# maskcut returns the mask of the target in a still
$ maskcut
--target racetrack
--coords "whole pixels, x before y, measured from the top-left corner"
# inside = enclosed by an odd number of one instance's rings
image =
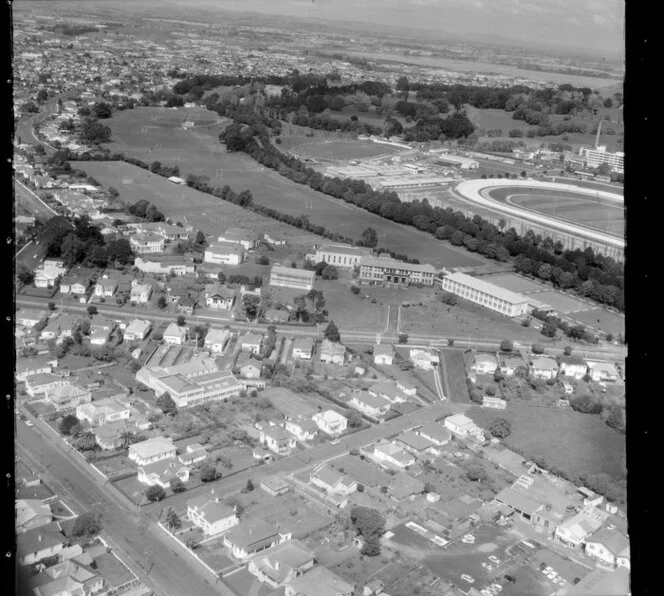
[[[485,208],[500,214],[515,217],[525,221],[624,251],[624,219],[623,214],[624,198],[617,194],[599,190],[589,191],[570,184],[524,180],[481,179],[463,181],[454,188],[455,194],[465,201]]]

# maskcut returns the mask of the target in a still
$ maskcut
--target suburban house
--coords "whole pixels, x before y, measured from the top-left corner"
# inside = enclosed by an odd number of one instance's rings
[[[328,492],[343,495],[349,495],[357,490],[357,481],[349,476],[338,471],[326,464],[320,464],[310,473],[310,482]]]
[[[40,561],[45,558],[54,556],[64,549],[66,539],[57,522],[52,522],[17,535],[17,557],[20,564],[25,565],[31,565]]]
[[[230,332],[226,329],[218,329],[210,328],[207,333],[204,342],[204,347],[213,353],[217,354],[221,354],[223,351],[230,338]]]
[[[610,513],[598,508],[590,508],[583,510],[559,525],[554,531],[554,539],[574,548],[583,548],[587,538],[602,527],[610,517]]]
[[[581,357],[572,355],[568,356],[563,355],[559,357],[560,371],[562,375],[569,376],[579,380],[583,378],[587,374],[588,368],[588,363]]]
[[[439,357],[436,355],[426,350],[416,349],[410,349],[410,358],[415,367],[425,370],[433,370],[435,366],[437,366],[439,362]]]
[[[235,369],[239,370],[240,374],[243,378],[254,379],[260,378],[262,367],[262,362],[253,357],[255,353],[251,352],[240,352],[235,364]]]
[[[295,436],[299,441],[303,442],[313,440],[318,433],[318,426],[312,419],[302,416],[298,416],[298,417],[285,420],[284,427],[287,431]]]
[[[149,284],[144,284],[136,283],[136,279],[132,283],[130,294],[130,301],[139,304],[147,304],[149,301],[152,294],[152,286]]]
[[[219,534],[237,525],[239,521],[235,508],[226,506],[220,503],[219,498],[214,495],[214,489],[211,496],[206,494],[192,499],[187,502],[187,513],[185,517],[201,529],[206,536]]]
[[[245,255],[245,251],[243,247],[237,243],[231,242],[218,242],[207,245],[204,254],[204,262],[219,265],[238,265],[242,263]]]
[[[349,406],[374,419],[378,420],[384,418],[390,409],[391,405],[390,401],[385,398],[378,395],[373,395],[365,391],[353,393],[348,403]]]
[[[451,432],[442,425],[436,422],[430,422],[415,430],[414,432],[435,444],[436,445],[441,446],[447,444],[451,439]]]
[[[279,529],[264,521],[259,519],[249,519],[242,522],[234,527],[223,536],[223,543],[231,552],[234,557],[241,560],[245,560],[256,553],[263,551],[283,543],[291,539],[291,533],[281,533]]]
[[[127,425],[125,421],[121,421],[117,422],[114,422],[102,424],[101,426],[94,428],[95,442],[102,450],[112,450],[119,449],[123,444],[123,433],[128,432],[132,432],[132,429]]]
[[[267,424],[260,429],[260,443],[264,445],[273,452],[280,455],[288,454],[292,449],[296,447],[296,438],[290,433],[280,426]]]
[[[16,312],[15,319],[17,324],[30,329],[48,317],[48,313],[45,311],[38,311],[23,309]]]
[[[186,452],[178,456],[180,462],[185,465],[192,465],[200,462],[205,460],[207,456],[207,453],[205,449],[201,444],[197,443],[193,443],[186,446]]]
[[[176,308],[177,312],[187,315],[192,315],[197,305],[197,300],[195,296],[188,295],[181,297],[177,303]]]
[[[30,580],[33,596],[84,596],[93,595],[101,591],[104,587],[104,578],[70,559],[46,568]]]
[[[130,407],[112,398],[105,398],[80,405],[76,408],[76,415],[79,420],[87,420],[91,426],[99,426],[105,423],[129,419],[131,411]]]
[[[347,418],[333,410],[325,410],[327,411],[320,412],[312,416],[312,420],[318,425],[319,429],[328,435],[333,436],[337,436],[341,434],[346,430],[348,421]]]
[[[419,458],[426,458],[430,456],[436,456],[440,454],[440,451],[435,443],[411,430],[407,430],[399,434],[397,438],[397,444],[414,455]]]
[[[275,264],[271,269],[270,280],[269,285],[277,287],[283,287],[303,290],[307,291],[313,289],[315,278],[315,271],[296,269]]]
[[[138,256],[134,262],[134,266],[142,272],[160,275],[174,275],[178,276],[193,275],[196,270],[196,266],[193,262],[193,258],[177,255],[168,255],[170,256],[158,257],[153,256],[145,260]]]
[[[48,374],[52,373],[54,368],[57,368],[58,362],[57,358],[47,357],[20,358],[16,362],[15,368],[17,381],[24,381],[29,376],[39,374]]]
[[[552,379],[556,377],[558,373],[558,363],[552,358],[544,356],[533,358],[531,365],[531,369],[533,377],[544,379]]]
[[[160,485],[163,489],[169,487],[170,483],[173,478],[179,478],[182,482],[186,482],[189,478],[189,468],[176,459],[166,459],[168,460],[157,461],[153,463],[142,465],[138,467],[138,481],[148,486]]]
[[[391,477],[388,486],[388,493],[391,499],[400,502],[408,500],[413,501],[417,495],[421,495],[425,488],[425,483],[418,479],[413,477],[405,472],[401,471]]]
[[[47,392],[45,396],[47,401],[51,403],[58,411],[77,407],[79,404],[83,404],[91,401],[91,392],[75,384],[56,386],[53,390]]]
[[[269,552],[250,561],[247,570],[260,581],[269,585],[273,588],[277,588],[301,576],[314,567],[315,563],[315,554],[298,540],[292,540],[272,548]]]
[[[486,396],[483,396],[482,407],[486,408],[499,409],[506,409],[507,402],[501,398],[484,395]]]
[[[394,347],[390,344],[377,344],[374,348],[373,353],[374,363],[378,365],[393,365],[395,352],[394,351]]]
[[[118,288],[118,284],[117,280],[110,278],[102,278],[97,281],[94,288],[94,295],[98,297],[103,297],[105,298],[112,297]]]
[[[156,254],[164,253],[165,242],[163,237],[154,233],[148,232],[143,232],[132,235],[129,240],[132,251],[139,255]]]
[[[596,382],[616,382],[620,380],[619,372],[614,364],[607,362],[588,361],[588,363],[590,378]]]
[[[111,319],[102,315],[96,314],[90,320],[90,329],[91,333],[98,331],[104,331],[110,334],[115,327],[115,322]]]
[[[355,584],[350,584],[324,566],[318,565],[306,573],[292,580],[285,585],[285,596],[353,596],[355,589]]]
[[[237,342],[239,346],[242,351],[246,351],[257,354],[260,352],[261,347],[263,339],[262,335],[249,332],[239,337],[238,342]]]
[[[261,478],[260,483],[260,488],[271,496],[277,496],[288,493],[290,489],[290,484],[280,476],[275,475]]]
[[[95,329],[97,330],[92,330],[89,336],[89,340],[92,345],[103,345],[108,342],[110,338],[111,332],[106,330],[100,329]]]
[[[231,310],[235,301],[235,293],[219,283],[215,284],[208,284],[205,289],[205,303],[207,307],[218,310]]]
[[[54,390],[58,387],[65,386],[70,384],[70,380],[50,373],[40,373],[26,376],[25,381],[25,388],[27,393],[32,397],[36,397],[39,395],[46,395]]]
[[[585,540],[585,552],[605,565],[611,568],[622,567],[630,568],[630,545],[629,538],[614,527],[608,526],[597,531]]]
[[[257,244],[260,238],[260,236],[254,231],[242,228],[229,228],[218,237],[218,242],[222,242],[241,245],[246,251],[252,250]]]
[[[87,276],[73,274],[63,277],[60,282],[59,290],[61,294],[68,295],[85,295],[92,282],[91,278]]]
[[[166,329],[163,334],[163,341],[169,344],[180,345],[184,344],[186,339],[187,333],[187,326],[179,326],[174,323],[170,323]]]
[[[377,445],[376,446],[372,456],[380,463],[386,463],[399,468],[403,468],[414,464],[416,460],[412,454],[406,451],[395,443],[391,442]]]
[[[496,370],[499,366],[496,357],[490,354],[480,353],[475,355],[471,368],[476,374],[485,375],[493,375]]]
[[[133,319],[129,323],[124,330],[124,340],[129,341],[142,341],[146,337],[152,326],[151,322],[147,320]]]
[[[313,351],[313,338],[309,337],[303,338],[296,338],[293,342],[293,350],[292,355],[293,359],[311,360]]]
[[[408,396],[415,396],[417,393],[417,386],[410,382],[401,380],[397,380],[396,384],[398,389]]]
[[[483,430],[479,427],[469,418],[462,414],[455,414],[444,419],[444,426],[454,434],[463,437],[473,436],[481,440],[484,439]]]
[[[407,401],[407,397],[401,391],[394,382],[386,381],[373,384],[367,390],[370,394],[382,397],[386,399],[391,403],[402,403]]]
[[[56,282],[61,275],[56,270],[50,269],[43,269],[39,270],[35,273],[34,280],[35,287],[40,288],[50,288],[54,287]]]
[[[50,524],[53,520],[53,515],[49,505],[38,500],[30,499],[21,499],[15,501],[16,516],[15,525],[17,533],[23,533],[30,530]]]
[[[345,361],[346,348],[343,344],[332,342],[325,338],[321,343],[320,356],[320,361],[324,363],[329,363],[343,365]]]
[[[176,454],[176,448],[171,438],[156,437],[129,446],[128,455],[129,459],[135,461],[137,465],[142,466],[170,458],[175,458]]]

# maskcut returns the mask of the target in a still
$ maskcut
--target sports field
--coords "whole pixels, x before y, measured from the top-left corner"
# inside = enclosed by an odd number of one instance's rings
[[[587,303],[583,302],[565,294],[552,290],[529,294],[534,298],[551,306],[556,311],[562,314],[573,313],[590,307]]]
[[[290,151],[296,155],[307,158],[320,159],[332,161],[343,161],[368,158],[396,153],[403,150],[397,147],[375,143],[371,141],[349,140],[321,140],[317,141],[296,143]]]
[[[209,177],[211,186],[229,185],[237,193],[246,189],[252,191],[254,203],[274,208],[283,213],[308,216],[311,222],[351,238],[359,238],[367,226],[379,230],[379,245],[439,267],[479,266],[485,263],[483,258],[435,239],[430,235],[385,219],[342,201],[293,182],[262,166],[245,154],[227,152],[217,139],[223,124],[190,128],[186,130],[149,124],[147,132],[143,135],[139,115],[143,112],[143,121],[157,122],[163,116],[159,108],[139,108],[120,112],[107,121],[114,132],[109,148],[147,162],[158,161],[167,166],[178,165],[183,178],[190,173]],[[194,217],[194,210],[217,203],[217,199],[208,196],[206,200],[200,198],[190,205],[176,201],[171,207]],[[99,177],[83,166],[91,162],[80,162],[79,166],[101,182],[119,188],[110,177],[106,176],[107,183],[102,179],[105,166],[100,169],[91,164],[92,169],[100,172]],[[166,197],[161,201],[157,196],[152,202],[173,217],[168,206],[175,201]],[[175,120],[178,110],[170,110],[174,114],[167,117]],[[150,121],[156,114],[158,119]]]
[[[511,273],[506,273],[504,274],[499,274],[483,276],[482,279],[514,292],[521,293],[526,293],[539,291],[545,289],[547,287],[522,277]]]
[[[562,220],[591,227],[596,230],[622,236],[624,235],[624,209],[623,205],[588,195],[562,191],[555,192],[548,189],[530,189],[525,194],[522,188],[503,187],[490,190],[489,195],[494,199]]]

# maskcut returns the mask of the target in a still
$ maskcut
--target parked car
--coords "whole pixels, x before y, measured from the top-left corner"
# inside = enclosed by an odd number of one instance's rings
[[[496,565],[498,565],[502,562],[497,557],[492,555],[492,556],[487,557],[489,558],[487,559]]]

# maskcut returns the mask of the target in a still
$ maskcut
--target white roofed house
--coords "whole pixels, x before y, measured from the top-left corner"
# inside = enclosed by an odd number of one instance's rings
[[[29,328],[33,327],[48,317],[48,313],[45,311],[38,311],[23,309],[17,311],[15,317],[16,323],[24,327]]]
[[[54,518],[49,505],[38,500],[26,499],[22,499],[15,502],[16,516],[15,525],[17,533],[22,533],[51,523]]]
[[[71,384],[57,387],[46,393],[46,400],[54,406],[58,411],[76,408],[79,404],[86,403],[91,401],[91,392],[75,384]]]
[[[348,583],[339,576],[325,567],[319,565],[300,576],[295,578],[285,585],[285,596],[352,596],[355,590],[355,584]]]
[[[170,323],[166,329],[163,334],[163,339],[165,343],[177,345],[181,345],[185,342],[187,334],[187,326],[179,326],[174,323]]]
[[[585,552],[605,565],[613,569],[619,566],[630,568],[630,547],[629,538],[614,527],[608,526],[597,531],[589,537],[585,539]]]
[[[498,367],[498,362],[495,356],[488,354],[476,354],[471,368],[477,374],[481,374],[486,375],[493,374]]]
[[[245,250],[239,243],[229,242],[217,242],[208,245],[205,250],[204,255],[204,262],[214,264],[238,265],[243,262],[245,255]]]
[[[444,419],[444,426],[457,436],[466,437],[472,436],[482,440],[484,436],[483,430],[479,427],[468,417],[462,414],[455,414]]]
[[[414,365],[415,366],[424,370],[433,370],[439,363],[439,359],[438,355],[423,349],[410,349],[410,358]]]
[[[110,278],[102,278],[97,281],[94,288],[94,295],[98,297],[112,297],[117,290],[118,286],[117,280]]]
[[[318,464],[310,474],[310,482],[315,485],[323,489],[329,493],[335,493],[341,495],[350,495],[356,491],[358,483],[356,480],[345,474],[336,470],[327,464]]]
[[[351,269],[359,265],[362,257],[371,256],[371,249],[363,248],[340,244],[338,244],[320,246],[316,251],[314,259],[315,263],[325,262],[338,268],[347,268]]]
[[[602,527],[610,517],[609,513],[598,508],[585,509],[572,517],[566,520],[557,527],[554,532],[554,539],[574,548],[583,548],[588,537]]]
[[[342,365],[345,363],[346,347],[342,344],[332,342],[325,338],[321,343],[319,358],[321,362]]]
[[[164,253],[165,243],[163,237],[154,233],[147,232],[131,235],[129,242],[132,249],[137,255],[156,254]]]
[[[436,422],[430,422],[415,430],[415,433],[427,439],[438,446],[446,445],[450,440],[452,436],[450,430],[446,428],[442,425]]]
[[[185,453],[178,456],[180,462],[185,465],[192,465],[199,463],[207,458],[207,453],[205,449],[201,444],[197,443],[188,444]]]
[[[364,391],[351,394],[348,405],[375,420],[382,420],[387,414],[390,409],[391,405],[389,400],[379,395],[373,395]]]
[[[398,389],[408,396],[415,396],[417,393],[417,386],[411,382],[402,380],[397,380],[396,382]]]
[[[596,382],[616,382],[620,380],[620,376],[615,364],[608,362],[588,361],[589,373],[592,380]]]
[[[348,422],[347,418],[333,410],[325,410],[327,411],[319,412],[312,416],[312,420],[318,425],[319,429],[328,435],[336,437],[341,434],[346,430]]]
[[[215,354],[220,354],[222,353],[230,338],[230,332],[226,329],[218,329],[210,328],[205,336],[204,347]]]
[[[297,416],[299,417],[287,419],[284,423],[284,428],[293,435],[301,442],[312,440],[318,435],[318,425],[311,419],[304,416]]]
[[[54,287],[56,282],[61,275],[57,270],[51,269],[43,269],[39,270],[35,273],[34,282],[35,286],[39,288],[50,288]]]
[[[555,359],[545,356],[533,358],[531,365],[531,369],[533,377],[544,379],[552,379],[556,377],[559,369],[558,364]]]
[[[313,348],[313,338],[309,337],[302,338],[298,338],[293,341],[293,346],[292,357],[295,359],[307,360],[311,360],[312,356]]]
[[[169,255],[167,256],[152,256],[145,259],[137,257],[134,262],[134,267],[138,268],[142,272],[155,274],[168,275],[172,274],[177,276],[192,275],[196,272],[196,266],[192,258],[182,255]]]
[[[226,531],[235,526],[240,522],[234,507],[229,507],[220,503],[219,499],[212,490],[210,495],[204,494],[198,497],[192,499],[187,502],[187,513],[185,517],[201,529],[206,536],[211,536],[219,534]]]
[[[124,340],[129,341],[142,341],[146,337],[152,326],[151,322],[147,320],[133,319],[124,330]]]
[[[175,458],[176,454],[176,448],[173,442],[170,438],[162,437],[156,437],[151,439],[130,445],[128,453],[129,458],[141,466],[167,459]]]
[[[292,535],[290,532],[281,532],[279,529],[267,522],[259,519],[247,519],[229,530],[223,537],[223,543],[231,552],[234,557],[243,561],[249,558],[250,556],[283,543],[291,539]]]
[[[394,347],[390,344],[377,344],[374,348],[373,355],[375,364],[384,365],[393,365],[394,357]]]
[[[205,303],[207,307],[218,310],[231,310],[235,301],[235,295],[233,291],[220,284],[208,284],[205,289]]]
[[[275,547],[260,556],[255,557],[249,562],[247,570],[260,581],[269,585],[273,588],[277,588],[301,576],[315,566],[315,553],[298,540],[291,540]]]
[[[296,447],[296,437],[280,426],[273,424],[265,424],[260,430],[260,434],[259,439],[261,443],[273,452],[279,455],[288,455],[290,451]]]
[[[582,379],[588,373],[588,363],[583,358],[573,355],[568,356],[564,355],[559,357],[560,372],[562,375],[572,377],[578,380]]]
[[[173,478],[178,478],[183,482],[188,481],[190,473],[189,468],[176,459],[168,459],[139,466],[137,480],[143,484],[149,486],[158,485],[164,488],[170,487],[170,483]]]
[[[130,293],[130,301],[139,304],[145,304],[149,302],[153,290],[151,284],[142,284],[132,280],[132,285]]]
[[[391,403],[402,403],[407,401],[407,397],[394,382],[386,381],[372,384],[367,390],[370,394],[379,396],[385,398]]]
[[[375,446],[373,457],[380,463],[386,463],[401,468],[412,465],[416,462],[415,457],[404,449],[393,442],[386,442]]]
[[[29,376],[37,374],[49,374],[53,372],[53,369],[57,367],[58,363],[57,358],[43,357],[36,357],[32,358],[21,358],[16,361],[15,369],[16,381],[23,381]]]
[[[82,275],[71,274],[62,278],[59,287],[60,294],[82,295],[86,294],[89,287],[90,287],[91,281],[90,277]]]
[[[122,420],[129,420],[131,412],[130,407],[112,398],[105,398],[97,400],[77,406],[76,413],[77,418],[88,421],[91,426],[95,427],[110,422],[114,422]]]
[[[49,373],[36,373],[38,374],[27,375],[24,380],[26,391],[32,398],[41,395],[45,396],[59,387],[70,385],[71,381],[69,379]]]

